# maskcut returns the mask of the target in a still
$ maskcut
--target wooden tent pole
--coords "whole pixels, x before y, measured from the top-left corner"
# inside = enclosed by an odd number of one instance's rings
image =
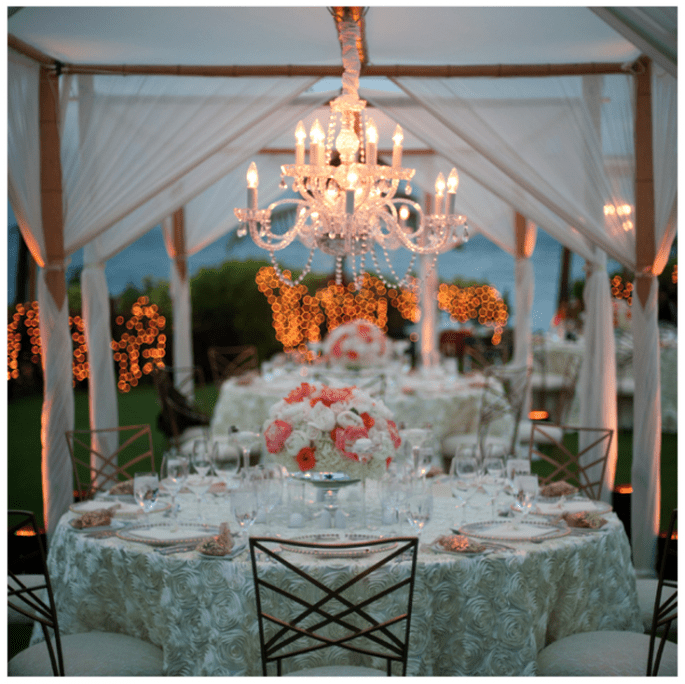
[[[64,261],[62,182],[60,155],[58,95],[58,77],[49,69],[41,67],[39,77],[39,114],[40,166],[42,225],[46,252],[45,277],[46,283],[58,309],[61,309],[66,297],[66,287]]]
[[[651,286],[652,270],[656,254],[655,237],[654,177],[653,170],[651,91],[651,60],[644,55],[641,59],[642,68],[637,74],[637,87],[635,129],[635,151],[636,165],[635,198],[636,258],[636,291],[643,307],[645,307]]]
[[[184,208],[182,207],[174,212],[173,217],[173,237],[176,268],[180,279],[184,282],[187,278],[187,263],[186,248]]]

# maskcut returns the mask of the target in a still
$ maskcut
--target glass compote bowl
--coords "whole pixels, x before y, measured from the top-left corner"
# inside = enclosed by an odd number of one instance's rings
[[[188,475],[188,458],[173,448],[164,454],[161,469],[161,482],[166,490],[171,495],[171,515],[176,523],[177,519],[178,508],[176,502],[176,497],[186,482]]]
[[[149,514],[153,508],[157,499],[159,488],[159,476],[155,473],[147,472],[145,473],[135,473],[133,486],[134,496],[144,515]]]

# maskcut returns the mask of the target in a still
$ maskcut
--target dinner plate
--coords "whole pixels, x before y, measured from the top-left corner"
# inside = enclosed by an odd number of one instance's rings
[[[568,535],[571,531],[567,526],[562,527],[549,523],[536,520],[528,520],[524,521],[501,519],[489,521],[469,523],[462,525],[459,529],[459,533],[477,538],[502,541],[532,541],[536,542]]]
[[[230,560],[234,558],[244,551],[247,545],[244,543],[233,548],[229,553],[222,556],[207,554],[201,552],[197,553],[203,558],[219,560]]]
[[[285,540],[280,546],[284,550],[324,558],[357,558],[393,548],[398,543],[389,540],[387,545],[365,547],[361,546],[353,549],[338,549],[312,548],[293,546],[289,546]],[[353,543],[367,541],[375,541],[383,537],[362,534],[328,533],[323,532],[291,538],[296,541],[336,545],[346,543]]]
[[[121,506],[118,501],[95,499],[96,500],[91,500],[74,503],[69,506],[69,510],[75,513],[81,514],[95,510],[105,509],[109,510]]]
[[[195,542],[199,543],[207,538],[219,535],[219,528],[211,526],[206,526],[199,524],[168,523],[164,524],[152,524],[128,527],[117,532],[117,536],[125,540],[142,543],[153,546],[161,546],[176,545],[186,543],[190,544]]]
[[[113,520],[110,525],[93,526],[81,528],[77,528],[72,524],[76,518],[69,520],[69,526],[72,531],[81,534],[96,532],[113,531],[117,531],[123,527],[124,523]]]

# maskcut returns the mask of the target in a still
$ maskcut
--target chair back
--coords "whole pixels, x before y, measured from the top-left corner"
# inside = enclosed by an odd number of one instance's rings
[[[93,430],[70,430],[65,433],[73,467],[76,489],[80,499],[90,499],[98,492],[107,490],[121,481],[133,480],[135,471],[155,471],[154,456],[150,425],[133,425]]]
[[[255,588],[263,673],[267,677],[267,664],[275,662],[278,676],[282,675],[281,660],[326,648],[337,647],[374,658],[385,659],[387,675],[392,674],[392,663],[400,663],[402,675],[406,675],[411,614],[418,548],[418,537],[402,537],[335,544],[323,544],[307,541],[265,537],[251,537],[250,549]],[[317,566],[310,563],[313,553],[326,553],[335,557],[368,556],[368,563],[344,577],[335,588],[322,576],[317,578]],[[386,566],[395,560],[409,557],[406,570],[400,572],[393,563],[391,572]]]
[[[10,509],[8,513],[8,537],[20,531],[27,537],[27,545],[35,547],[28,552],[31,560],[40,559],[39,576],[38,582],[29,586],[15,570],[21,568],[21,559],[14,559],[8,568],[8,607],[41,625],[54,676],[65,676],[62,648],[58,625],[57,612],[49,576],[44,549],[34,513],[30,511]]]
[[[677,536],[677,508],[671,513],[659,574],[653,617],[650,632],[650,638],[646,676],[657,676],[664,649],[672,623],[677,619],[677,581],[665,578],[668,561],[672,558],[678,559],[676,546],[672,543],[674,532]],[[667,592],[665,597],[662,601],[663,587],[676,590]]]
[[[481,454],[485,454],[485,446],[490,428],[495,421],[508,415],[513,422],[513,430],[507,452],[514,455],[518,437],[518,428],[533,367],[528,366],[506,365],[504,366],[491,366],[485,371],[486,380],[481,397],[478,426],[478,438]]]
[[[531,438],[529,450],[529,459],[536,457],[552,466],[551,472],[540,477],[540,484],[545,485],[555,481],[564,480],[577,487],[591,499],[599,500],[602,493],[605,472],[614,433],[613,429],[605,428],[560,426],[542,422],[533,422],[531,429]],[[563,433],[578,433],[579,446],[578,450],[573,450],[554,437],[553,430]]]
[[[210,414],[198,407],[195,401],[195,390],[204,386],[204,377],[200,367],[180,367],[156,366],[152,373],[160,405],[161,412],[158,418],[158,428],[174,441],[178,443],[182,434],[187,428],[199,426],[205,427],[210,425]]]
[[[208,348],[208,354],[213,381],[218,391],[226,379],[232,377],[239,376],[249,371],[258,369],[258,355],[256,346],[252,345],[242,345],[240,346],[221,347],[215,346]]]

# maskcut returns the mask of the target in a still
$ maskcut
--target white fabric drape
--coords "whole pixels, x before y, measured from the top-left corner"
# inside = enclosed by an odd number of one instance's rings
[[[39,68],[30,61],[15,55],[10,51],[8,55],[8,116],[9,124],[8,147],[8,193],[23,237],[35,261],[41,268],[38,279],[39,325],[41,340],[44,388],[41,421],[41,464],[45,526],[48,536],[52,534],[62,514],[73,500],[73,482],[72,467],[64,431],[74,428],[74,403],[72,383],[72,343],[68,319],[68,309],[66,298],[59,309],[45,281],[47,271],[56,271],[64,277],[65,263],[48,263],[42,218],[41,199],[39,129]]]
[[[633,542],[633,561],[638,575],[654,575],[657,539],[660,525],[660,472],[661,426],[660,358],[658,320],[658,282],[656,277],[648,277],[651,286],[649,296],[644,308],[636,292],[632,301],[632,327],[634,331],[633,368],[635,384],[633,415],[633,456],[631,479],[633,490],[631,502],[631,538]]]
[[[109,292],[104,271],[105,266],[98,253],[98,238],[87,244],[84,250],[84,262],[81,279],[82,314],[84,319],[86,343],[88,354],[90,428],[94,430],[119,427],[118,402],[115,376],[111,345],[112,336],[111,332]],[[119,436],[116,432],[93,435],[91,446],[106,457],[115,451],[118,447]],[[101,459],[91,453],[91,465],[96,468],[102,468]],[[104,472],[113,472],[114,468],[108,467]],[[96,478],[93,484],[97,484],[100,478]]]
[[[584,334],[585,348],[579,380],[579,393],[583,399],[580,404],[580,426],[609,428],[615,430],[605,473],[601,499],[611,504],[617,457],[617,404],[615,351],[611,294],[606,269],[587,264],[586,279],[584,290],[585,316]],[[580,432],[579,437],[579,449],[583,449],[593,441],[593,436]],[[593,449],[584,456],[582,462],[589,463],[598,458]],[[588,471],[591,479],[599,478],[601,467],[596,466]],[[605,258],[601,250],[597,250],[598,259]]]
[[[174,240],[174,229],[172,216],[164,220],[162,225],[166,249],[170,260],[170,293],[173,310],[173,350],[174,384],[192,399],[194,392],[194,378],[189,370],[193,367],[192,332],[192,316],[190,296],[190,286],[186,261],[187,254],[179,252]],[[186,267],[181,273],[177,259],[181,259]]]

